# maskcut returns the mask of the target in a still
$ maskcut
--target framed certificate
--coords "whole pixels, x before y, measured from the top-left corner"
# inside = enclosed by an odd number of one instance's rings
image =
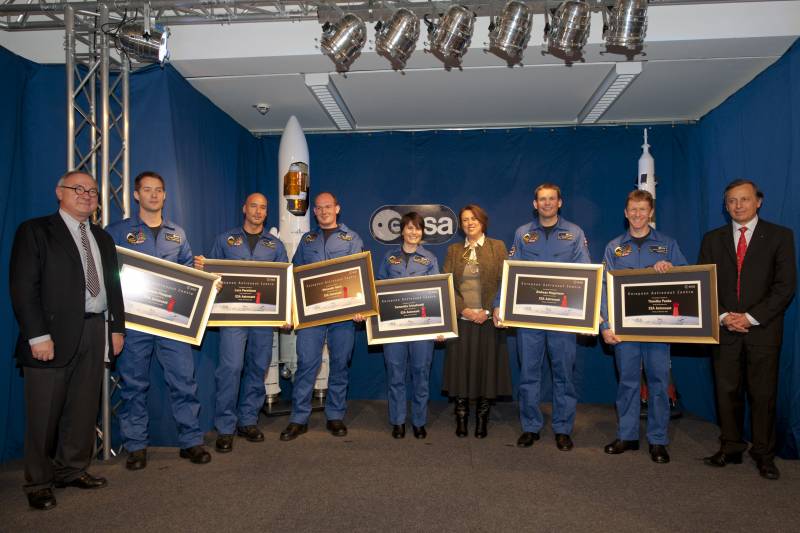
[[[451,338],[458,336],[457,321],[452,274],[433,275],[376,281],[376,289],[379,313],[366,321],[368,345],[434,339],[440,336]]]
[[[370,251],[367,251],[330,260],[294,267],[292,273],[294,284],[293,296],[294,300],[294,320],[295,330],[352,319],[357,313],[367,317],[377,314],[377,303]]]
[[[659,274],[653,268],[607,271],[607,287],[609,323],[616,336],[625,341],[698,343],[719,344],[719,325],[716,270],[716,265],[695,265],[672,268],[667,274]]]
[[[204,271],[222,276],[223,287],[214,301],[208,323],[209,326],[282,326],[291,321],[291,278],[292,264],[286,263],[255,261],[205,259]]]
[[[503,270],[499,316],[504,325],[518,327],[578,333],[597,334],[599,323],[599,313],[602,285],[602,265],[593,264],[544,262],[505,260]]]
[[[221,278],[217,275],[198,270],[117,246],[117,251],[125,310],[126,327],[132,329],[196,345],[200,345],[207,324],[216,293],[215,283]]]

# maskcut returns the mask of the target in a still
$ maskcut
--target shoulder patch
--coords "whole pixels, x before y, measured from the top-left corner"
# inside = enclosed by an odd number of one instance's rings
[[[345,232],[340,232],[338,235],[339,238],[344,241],[351,241],[353,240],[353,236]]]
[[[387,258],[388,263],[394,265],[398,265],[402,263],[401,259],[393,255],[392,255]]]
[[[431,263],[430,259],[424,257],[419,255],[415,255],[413,258],[413,261],[419,264],[424,265],[426,266],[431,264]]]
[[[243,242],[243,240],[241,236],[234,236],[232,235],[228,237],[226,241],[229,246],[241,246]]]
[[[508,257],[512,257],[515,255],[516,251],[515,245],[514,247],[513,244],[509,251],[508,255],[510,256]]]
[[[142,244],[145,240],[145,235],[143,231],[139,230],[139,231],[135,233],[131,232],[127,234],[126,239],[129,244]]]
[[[309,244],[313,242],[317,238],[317,234],[315,233],[308,233],[303,240],[307,244]]]
[[[560,231],[562,232],[558,232],[557,237],[558,240],[574,240],[575,237],[573,233],[564,231]]]
[[[175,233],[165,233],[164,236],[166,241],[176,242],[174,243],[180,244],[181,242],[181,237],[179,234]]]
[[[522,238],[523,242],[527,244],[533,242],[537,242],[539,238],[539,234],[535,232],[533,233],[527,233],[522,236]]]
[[[627,244],[623,246],[619,246],[614,249],[614,252],[615,256],[619,257],[623,257],[628,255],[632,252],[632,248],[630,244]]]

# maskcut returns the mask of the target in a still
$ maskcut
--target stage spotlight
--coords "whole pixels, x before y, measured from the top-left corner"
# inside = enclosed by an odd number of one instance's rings
[[[388,21],[382,20],[375,25],[376,34],[375,39],[377,53],[389,60],[394,70],[403,70],[408,59],[414,51],[420,32],[418,17],[407,8],[400,8],[393,13]]]
[[[607,52],[625,54],[629,60],[642,51],[647,29],[647,16],[648,0],[616,0],[614,7],[609,13],[604,13],[607,17],[607,28],[604,34]]]
[[[548,51],[553,55],[561,58],[570,63],[577,59],[582,61],[582,48],[586,43],[589,35],[591,18],[591,13],[589,5],[583,1],[573,0],[568,0],[561,3],[554,13],[552,23],[549,27],[548,38]]]
[[[428,37],[430,41],[430,52],[443,62],[447,70],[454,66],[460,68],[463,55],[467,52],[471,41],[476,15],[465,6],[455,4],[450,6],[437,24],[430,21],[427,14],[423,19],[428,27]]]
[[[507,61],[509,68],[521,62],[523,53],[529,41],[533,17],[531,9],[523,2],[516,0],[510,0],[506,4],[500,17],[490,23],[489,30],[489,36],[490,46],[488,51]]]
[[[338,72],[347,72],[351,65],[360,54],[365,43],[367,33],[365,24],[361,18],[354,14],[348,13],[335,23],[326,22],[322,27],[323,32],[320,41],[320,48],[335,64]]]
[[[168,40],[170,35],[169,29],[157,24],[153,25],[139,21],[131,21],[120,26],[114,34],[120,49],[130,57],[141,62],[158,62],[162,65],[169,60]]]

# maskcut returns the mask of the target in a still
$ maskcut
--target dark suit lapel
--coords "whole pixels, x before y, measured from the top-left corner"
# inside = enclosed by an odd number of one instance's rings
[[[730,223],[723,228],[723,233],[722,238],[724,247],[728,252],[735,265],[737,260],[736,249],[734,244],[733,231],[733,227],[732,223]]]
[[[760,254],[768,236],[765,225],[759,219],[759,221],[754,229],[753,234],[747,248],[744,260],[745,262],[749,262],[752,257],[756,257]]]
[[[82,267],[83,262],[73,238],[62,218],[60,214],[57,212],[50,217],[50,228],[55,237],[55,241],[67,251],[68,255]]]

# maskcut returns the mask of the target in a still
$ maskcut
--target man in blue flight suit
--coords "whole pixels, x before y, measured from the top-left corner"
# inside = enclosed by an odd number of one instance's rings
[[[518,447],[530,447],[539,437],[539,433],[543,425],[543,417],[539,406],[542,369],[545,351],[549,354],[552,371],[553,395],[552,425],[558,450],[569,451],[574,447],[571,437],[577,406],[577,395],[573,381],[573,374],[576,356],[576,335],[571,333],[519,328],[517,332],[517,344],[521,368],[519,391],[520,420],[523,431],[517,442]],[[560,187],[551,183],[543,183],[535,189],[533,205],[538,215],[533,221],[518,228],[509,255],[511,259],[549,262],[590,263],[587,241],[581,228],[558,215],[562,202]],[[499,309],[495,308],[496,320]]]
[[[147,392],[149,388],[150,365],[154,354],[163,369],[164,377],[169,389],[173,415],[177,425],[181,456],[197,464],[208,463],[212,458],[203,445],[203,435],[199,423],[200,404],[197,398],[197,387],[194,375],[194,361],[190,346],[182,342],[127,329],[125,347],[117,363],[118,370],[123,382],[120,392],[123,402],[119,412],[120,428],[128,455],[126,467],[132,471],[147,467],[148,428]],[[117,245],[155,257],[191,267],[194,259],[183,229],[161,215],[166,195],[163,177],[153,171],[146,171],[136,176],[134,183],[134,197],[139,204],[138,215],[109,225],[107,229]]]
[[[265,400],[264,376],[271,361],[273,342],[273,327],[221,327],[220,332],[219,361],[215,375],[216,389],[215,425],[218,435],[215,445],[217,451],[223,453],[232,451],[234,433],[252,442],[261,442],[265,437],[257,425],[259,412]],[[247,198],[242,208],[244,224],[219,235],[215,240],[208,257],[214,259],[288,262],[285,246],[281,241],[267,232],[264,225],[268,211],[268,200],[262,193],[252,193]],[[195,256],[194,267],[203,270],[205,261],[205,256]]]
[[[644,366],[649,394],[648,423],[647,434],[651,458],[654,462],[664,464],[671,461],[667,450],[668,438],[667,428],[670,416],[670,410],[668,394],[670,359],[670,346],[663,343],[621,342],[608,323],[607,294],[604,286],[602,297],[600,330],[605,343],[614,346],[615,356],[619,377],[616,405],[618,428],[617,438],[603,449],[607,454],[620,454],[628,450],[639,450],[640,393],[641,367]],[[686,260],[675,240],[649,227],[654,205],[652,196],[648,191],[636,190],[628,194],[624,214],[629,223],[628,231],[609,242],[605,249],[603,262],[606,270],[636,269],[653,267],[658,273],[665,273],[673,267],[687,265]]]
[[[318,370],[321,364],[323,345],[327,341],[330,357],[330,369],[325,410],[327,421],[326,428],[335,436],[345,436],[348,432],[343,420],[345,414],[348,379],[348,365],[354,345],[354,322],[347,320],[331,324],[306,328],[297,332],[297,364],[292,393],[292,411],[289,424],[280,435],[281,441],[291,441],[307,431],[307,424],[311,411],[311,397]],[[319,227],[304,234],[292,259],[294,265],[299,266],[363,252],[363,242],[356,232],[337,222],[340,206],[333,193],[323,192],[315,197],[314,211]],[[362,316],[355,315],[354,321],[364,321]]]

